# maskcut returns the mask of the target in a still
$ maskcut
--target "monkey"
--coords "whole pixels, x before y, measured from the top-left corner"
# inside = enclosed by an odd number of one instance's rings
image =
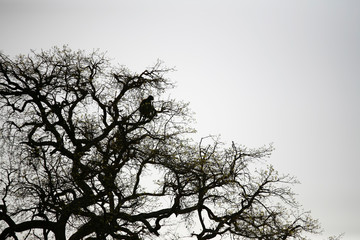
[[[152,102],[154,99],[154,97],[150,95],[145,99],[141,101],[139,109],[140,113],[140,119],[147,119],[151,120],[155,115],[156,117],[156,111],[152,104]]]

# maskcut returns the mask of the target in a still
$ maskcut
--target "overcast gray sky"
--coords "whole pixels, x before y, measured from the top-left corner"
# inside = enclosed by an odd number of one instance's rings
[[[269,161],[281,172],[295,175],[303,183],[295,188],[300,202],[322,223],[325,235],[313,239],[324,239],[328,236],[345,232],[344,240],[360,240],[360,173],[360,24],[360,0],[259,0],[237,1],[183,0],[179,1],[163,0],[100,0],[75,1],[27,0],[0,0],[0,50],[12,56],[22,53],[28,53],[30,49],[38,50],[68,44],[71,49],[98,49],[108,52],[108,56],[114,59],[114,63],[124,64],[134,71],[141,71],[162,59],[168,67],[176,67],[177,71],[167,76],[178,83],[173,96],[190,103],[191,109],[196,113],[198,136],[220,134],[225,142],[234,141],[252,148],[273,142],[276,149]]]

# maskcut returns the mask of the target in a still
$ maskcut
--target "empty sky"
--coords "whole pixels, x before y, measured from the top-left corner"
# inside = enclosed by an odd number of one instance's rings
[[[269,161],[281,172],[295,175],[303,183],[295,187],[300,203],[320,220],[325,231],[323,236],[315,239],[323,239],[327,236],[346,232],[344,240],[360,239],[360,173],[360,0],[262,0],[235,1],[185,0],[180,1],[162,0],[104,0],[100,1],[0,0],[0,50],[12,56],[22,53],[28,53],[30,49],[38,50],[68,44],[71,49],[99,50],[108,51],[108,56],[114,59],[114,63],[124,64],[134,71],[141,71],[162,59],[168,67],[176,67],[177,71],[168,75],[179,86],[171,93],[179,99],[189,102],[197,121],[198,136],[220,134],[225,142],[233,141],[253,148],[274,142],[276,150]]]

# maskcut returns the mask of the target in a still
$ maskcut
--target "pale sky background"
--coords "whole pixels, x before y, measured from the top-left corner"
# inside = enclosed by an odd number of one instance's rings
[[[257,147],[273,142],[276,149],[269,161],[281,172],[296,176],[303,183],[294,188],[304,209],[311,210],[313,217],[320,219],[325,234],[313,239],[322,239],[345,232],[344,240],[360,240],[360,126],[360,0],[262,0],[235,1],[185,0],[178,1],[164,0],[89,0],[85,1],[17,0],[0,0],[0,50],[11,56],[27,52],[31,49],[39,50],[67,44],[74,50],[78,49],[107,51],[115,63],[124,64],[132,70],[140,72],[160,59],[169,67],[176,67],[177,71],[168,75],[178,86],[172,95],[189,103],[196,115],[198,135],[221,134],[222,140],[229,143],[233,141],[251,147]]]

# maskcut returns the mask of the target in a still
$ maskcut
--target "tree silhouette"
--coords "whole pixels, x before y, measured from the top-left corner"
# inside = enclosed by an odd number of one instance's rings
[[[257,149],[248,149],[234,143],[229,147],[223,146],[217,138],[207,137],[196,144],[188,138],[193,130],[189,126],[191,116],[186,104],[172,100],[164,100],[163,93],[173,85],[164,76],[170,69],[163,68],[160,63],[140,73],[133,73],[123,67],[113,67],[103,54],[96,51],[89,53],[56,47],[48,51],[32,52],[29,56],[22,55],[13,60],[1,53],[0,58],[1,157],[0,174],[0,239],[54,239],[58,240],[95,239],[151,239],[156,238],[173,239],[177,236],[198,239],[210,239],[220,236],[230,236],[234,239],[299,239],[306,233],[318,232],[318,224],[305,212],[301,211],[295,201],[290,187],[295,181],[292,177],[279,175],[270,165],[255,171],[253,165],[261,159],[269,156],[272,150],[271,146]],[[140,102],[150,95],[155,97],[156,117],[140,118]],[[182,231],[176,231],[178,224],[184,226]]]

